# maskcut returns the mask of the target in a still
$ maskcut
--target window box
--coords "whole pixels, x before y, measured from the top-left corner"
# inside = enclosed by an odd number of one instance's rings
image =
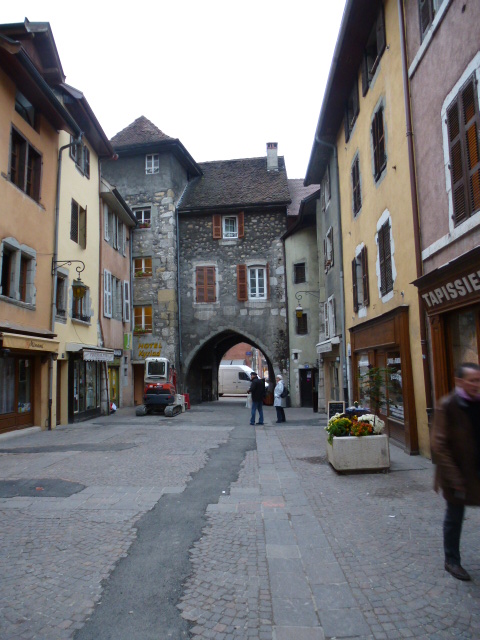
[[[151,274],[153,273],[140,270],[136,271],[135,272],[135,278],[150,277],[153,275]]]
[[[141,335],[149,333],[151,333],[151,330],[136,326],[134,328],[134,334],[137,335]]]
[[[389,441],[388,435],[384,434],[361,437],[350,436],[344,437],[333,437],[332,445],[328,441],[328,435],[326,432],[326,446],[327,458],[329,462],[336,471],[345,472],[387,470],[390,466]]]
[[[149,222],[143,222],[138,224],[138,228],[142,229],[146,229],[151,227],[151,223]]]

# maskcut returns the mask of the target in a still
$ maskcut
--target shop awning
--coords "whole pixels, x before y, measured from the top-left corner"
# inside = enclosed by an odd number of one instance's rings
[[[108,349],[91,345],[86,345],[79,343],[66,343],[66,352],[81,352],[84,361],[105,362],[114,362],[114,349]]]
[[[53,353],[58,353],[59,347],[59,341],[50,339],[46,339],[26,334],[15,334],[1,331],[0,336],[3,348],[39,351]]]

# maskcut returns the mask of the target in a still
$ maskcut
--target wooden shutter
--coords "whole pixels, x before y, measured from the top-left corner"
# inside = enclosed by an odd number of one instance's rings
[[[244,212],[240,212],[238,215],[238,238],[243,238],[244,236]]]
[[[375,114],[372,125],[372,139],[374,155],[375,181],[379,178],[382,171],[385,165],[385,143],[384,134],[383,113],[383,109],[381,106]]]
[[[83,166],[84,173],[87,178],[90,178],[90,152],[88,148],[89,147],[84,146],[83,149],[83,154],[84,168]]]
[[[378,234],[379,244],[379,256],[381,280],[381,295],[384,295],[393,289],[392,263],[391,260],[390,232],[390,226],[388,222],[381,227]]]
[[[221,239],[222,237],[222,220],[221,215],[217,214],[213,214],[213,239]]]
[[[369,292],[368,269],[367,252],[367,248],[364,246],[361,251],[361,263],[362,273],[363,295],[363,305],[368,307],[369,303]]]
[[[112,273],[105,269],[104,272],[104,315],[107,317],[112,317]]]
[[[130,285],[129,281],[124,281],[123,284],[123,321],[126,323],[130,323],[131,314],[130,311]]]
[[[480,168],[479,135],[480,124],[477,100],[476,83],[473,77],[467,82],[462,92],[462,104],[463,108],[462,113],[465,130],[464,137],[466,147],[468,191],[469,195],[469,214],[471,215],[480,208]]]
[[[353,303],[353,308],[355,313],[357,313],[359,308],[358,299],[357,276],[357,261],[355,257],[352,261],[352,281]]]
[[[237,267],[237,299],[240,301],[247,301],[248,299],[247,269],[247,266],[244,264],[238,264]]]
[[[216,290],[215,267],[197,267],[196,272],[196,302],[205,303],[216,301]]]
[[[377,51],[377,60],[381,57],[386,47],[386,41],[385,26],[384,11],[383,4],[381,4],[379,13],[377,18],[376,29]]]
[[[324,319],[325,337],[326,339],[330,338],[330,328],[329,317],[328,306],[328,302],[324,302]]]
[[[266,298],[269,299],[270,299],[270,280],[269,269],[269,265],[267,262],[265,269],[265,274],[266,284],[265,282],[266,290]]]
[[[77,243],[79,241],[78,237],[79,209],[79,205],[72,199],[71,206],[71,227],[70,236],[71,240]]]
[[[330,329],[330,336],[332,337],[336,335],[336,317],[335,302],[335,298],[332,298],[330,302],[330,309],[331,313],[329,313]]]

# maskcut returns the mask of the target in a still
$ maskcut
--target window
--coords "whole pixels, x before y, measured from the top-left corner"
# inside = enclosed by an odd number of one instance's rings
[[[134,258],[134,274],[135,278],[145,277],[148,276],[152,276],[152,257],[146,258]]]
[[[266,299],[267,295],[266,286],[266,278],[265,267],[250,267],[248,270],[248,283],[249,299]]]
[[[324,304],[324,323],[325,337],[328,339],[334,337],[336,334],[335,304],[334,296],[330,296]]]
[[[155,174],[159,173],[159,154],[150,154],[146,155],[146,159],[145,166],[146,174]]]
[[[21,92],[17,90],[16,94],[15,103],[15,111],[33,128],[35,128],[36,120],[36,114],[34,106],[30,102]]]
[[[105,269],[104,272],[104,302],[103,309],[105,317],[112,317],[112,273]]]
[[[304,283],[306,282],[306,273],[305,264],[303,261],[302,263],[298,263],[294,264],[294,282],[295,284]]]
[[[152,307],[150,306],[140,307],[134,307],[134,333],[139,334],[152,332]]]
[[[419,5],[420,27],[422,41],[426,34],[432,23],[434,18],[437,13],[439,8],[443,2],[443,0],[419,0]]]
[[[452,184],[453,218],[455,226],[459,225],[480,209],[480,156],[479,141],[480,123],[477,92],[477,83],[473,74],[460,90],[454,101],[447,110],[447,124],[449,147],[451,180]]]
[[[385,132],[384,129],[383,106],[380,106],[374,115],[371,131],[373,149],[374,171],[375,182],[379,180],[383,171],[386,166]]]
[[[330,172],[328,164],[321,183],[321,195],[320,195],[322,211],[325,211],[329,204],[331,195],[330,192]]]
[[[38,202],[40,198],[41,157],[41,155],[14,129],[12,129],[11,136],[10,167],[10,180],[20,189],[33,199]]]
[[[381,5],[376,22],[371,31],[364,52],[362,67],[362,91],[364,97],[367,92],[386,46],[386,42],[385,27],[383,5]]]
[[[73,300],[72,307],[72,318],[78,320],[89,323],[91,315],[90,312],[90,293],[88,288],[83,298],[81,299],[75,299],[72,295]]]
[[[327,232],[326,236],[324,240],[324,267],[326,273],[331,269],[334,263],[334,254],[333,233],[333,229],[334,228],[330,227]]]
[[[196,267],[196,303],[212,303],[217,301],[216,293],[216,268],[213,266]]]
[[[74,161],[77,168],[85,177],[90,178],[90,152],[89,148],[85,145],[81,143],[75,144],[75,139],[72,135],[70,138],[70,142],[73,146],[70,147],[70,156]]]
[[[380,291],[382,296],[393,290],[392,256],[391,253],[390,228],[390,222],[388,221],[379,228],[377,241],[378,243],[380,274]]]
[[[213,237],[215,239],[235,239],[244,237],[244,212],[239,212],[238,214],[232,215],[227,215],[223,216],[219,214],[214,214],[212,219]]]
[[[83,209],[77,202],[72,199],[71,206],[71,230],[70,235],[71,239],[78,244],[82,249],[86,249],[86,209]]]
[[[68,291],[67,287],[68,281],[66,275],[61,274],[57,272],[56,283],[56,297],[55,302],[56,312],[56,316],[62,318],[66,318],[67,307]]]
[[[0,259],[1,261],[1,285],[0,294],[5,297],[14,300],[30,304],[34,304],[35,300],[35,289],[34,285],[36,261],[36,251],[24,245],[20,245],[15,239],[11,238],[2,242]]]
[[[345,137],[345,141],[348,142],[350,138],[355,122],[359,113],[358,85],[357,78],[356,78],[353,86],[345,106],[345,117],[344,121]]]
[[[354,311],[357,313],[360,307],[365,307],[369,305],[369,293],[368,272],[367,249],[364,245],[356,257],[352,260],[352,277],[353,303]]]
[[[359,156],[357,155],[354,160],[352,166],[351,174],[352,188],[352,195],[353,211],[355,217],[360,211],[362,205],[361,192],[360,174],[359,165]]]
[[[237,238],[238,234],[237,217],[235,216],[223,216],[223,238]]]
[[[147,208],[137,209],[134,211],[137,221],[139,228],[150,228],[151,224],[151,208],[149,207]]]
[[[304,311],[300,316],[296,315],[296,331],[297,335],[306,335],[308,332],[308,324],[307,315]]]

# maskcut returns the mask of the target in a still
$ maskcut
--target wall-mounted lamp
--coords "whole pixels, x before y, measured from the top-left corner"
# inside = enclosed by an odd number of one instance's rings
[[[84,271],[85,265],[83,261],[79,260],[66,260],[60,261],[52,260],[52,275],[56,274],[58,268],[67,265],[72,265],[72,263],[78,263],[83,266],[76,266],[77,275],[77,279],[73,280],[72,284],[72,288],[73,294],[74,299],[79,300],[83,298],[88,288],[82,280],[81,281],[80,273]]]
[[[311,295],[317,298],[318,299],[320,299],[320,294],[314,291],[300,290],[302,291],[296,291],[295,296],[296,300],[297,298],[298,304],[295,311],[296,311],[296,317],[300,319],[303,315],[303,309],[301,305],[302,294],[306,294]]]

